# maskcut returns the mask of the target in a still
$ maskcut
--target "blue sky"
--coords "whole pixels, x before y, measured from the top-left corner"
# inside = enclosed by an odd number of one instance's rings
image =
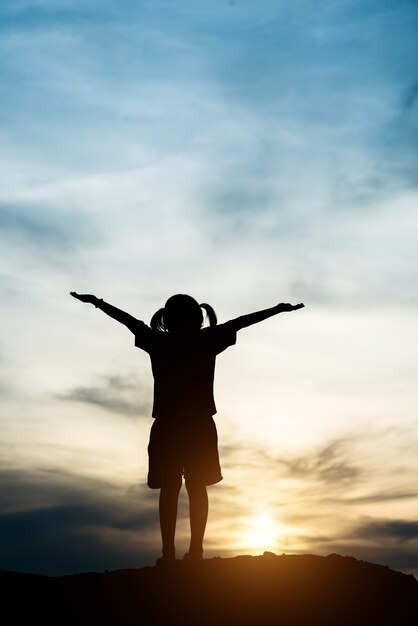
[[[417,4],[404,1],[149,2],[5,1],[0,7],[0,158],[2,177],[0,205],[2,320],[0,375],[2,499],[0,521],[6,546],[0,568],[53,573],[150,564],[158,553],[156,496],[144,486],[152,383],[147,356],[135,349],[129,332],[68,296],[69,291],[91,292],[147,321],[172,293],[185,292],[214,305],[220,321],[283,301],[306,302],[304,311],[273,319],[241,333],[237,344],[218,359],[216,379],[217,418],[225,480],[210,492],[212,505],[206,542],[208,556],[269,549],[279,552],[339,552],[384,563],[405,571],[418,571],[416,378],[417,296],[417,111],[418,103]],[[251,545],[246,530],[260,514],[271,516],[279,532],[267,546]],[[185,543],[188,531],[183,500],[178,542]]]

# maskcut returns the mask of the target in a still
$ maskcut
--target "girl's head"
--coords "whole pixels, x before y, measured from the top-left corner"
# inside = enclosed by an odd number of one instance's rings
[[[150,323],[152,329],[164,332],[199,330],[202,327],[204,319],[202,309],[206,311],[210,326],[215,326],[217,323],[217,318],[215,312],[211,306],[205,303],[199,305],[197,301],[189,295],[183,294],[176,294],[168,299],[164,308],[158,310],[153,316]]]

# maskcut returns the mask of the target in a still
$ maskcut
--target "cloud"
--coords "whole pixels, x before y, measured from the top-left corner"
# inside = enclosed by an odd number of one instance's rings
[[[70,504],[63,506],[54,506],[37,509],[2,513],[0,517],[0,533],[8,536],[9,541],[19,541],[24,536],[30,536],[35,542],[53,536],[76,532],[90,527],[126,530],[146,531],[155,527],[155,512],[148,511],[144,513],[124,513],[110,503],[105,504],[97,502],[90,505],[84,504]]]
[[[389,541],[393,542],[394,540],[401,543],[412,540],[418,539],[418,520],[413,520],[409,521],[405,520],[382,520],[372,520],[363,522],[353,534],[356,537],[367,539],[376,542],[382,541],[384,542]]]
[[[278,458],[277,462],[286,469],[289,476],[304,480],[318,481],[326,484],[341,485],[342,488],[348,481],[350,484],[362,474],[361,468],[353,463],[349,458],[350,452],[347,448],[347,440],[343,439],[339,439],[331,442],[310,454],[288,458]]]
[[[65,393],[58,396],[59,399],[74,402],[79,402],[98,406],[110,412],[130,417],[134,416],[151,414],[150,388],[133,377],[124,377],[116,375],[112,375],[103,377],[103,381],[100,385],[90,386],[78,386]]]
[[[375,492],[362,496],[345,497],[346,503],[359,504],[363,503],[366,504],[370,504],[384,502],[390,502],[398,500],[409,500],[418,498],[418,490],[403,490],[399,488],[397,489],[393,489]]]
[[[343,532],[335,533],[331,536],[318,537],[319,540],[317,544],[312,537],[305,537],[308,544],[312,543],[317,546],[317,550],[322,553],[336,552],[340,554],[345,554],[373,562],[388,565],[389,567],[418,575],[418,524],[417,520],[376,518],[372,519],[364,517],[359,521],[355,522],[350,526],[346,526]]]
[[[408,89],[405,95],[404,102],[404,110],[407,111],[411,111],[415,106],[418,100],[418,82],[416,82]]]
[[[310,493],[317,503],[323,498],[327,500],[331,497],[335,498],[340,491],[344,491],[344,500],[348,485],[353,489],[364,477],[368,471],[368,467],[358,453],[358,444],[364,439],[359,433],[325,442],[311,450],[306,450],[298,454],[279,455],[257,444],[251,444],[247,442],[240,442],[235,445],[227,444],[221,445],[220,450],[222,465],[230,472],[241,476],[240,484],[245,488],[253,485],[253,481],[258,481],[261,473],[268,484],[275,484],[288,483],[290,478],[292,486],[290,491],[286,488],[286,495],[297,499],[303,494],[308,497]]]
[[[44,12],[57,10],[60,16],[67,10],[81,11],[86,5],[90,7],[96,5],[97,5],[97,0],[5,0],[2,7],[3,11],[6,15],[29,11],[29,17],[31,17],[38,12],[44,15]]]
[[[289,539],[288,544],[294,546],[302,544],[307,548],[311,542],[315,545],[331,538],[346,524],[346,518],[351,515],[346,504],[346,495],[358,489],[363,482],[368,470],[367,464],[357,458],[357,439],[353,437],[333,440],[297,455],[279,455],[263,447],[242,442],[235,446],[223,444],[220,448],[220,458],[226,483],[213,493],[214,505],[222,509],[227,501],[234,512],[231,518],[243,527],[248,526],[248,520],[258,512],[266,512],[288,527]],[[231,537],[226,525],[222,531]],[[332,522],[329,517],[334,510]],[[320,534],[315,533],[320,528]]]
[[[52,469],[50,472],[33,470],[29,473],[16,470],[0,472],[0,482],[3,493],[12,493],[3,503],[0,513],[0,568],[55,575],[80,571],[140,566],[152,562],[158,553],[159,541],[158,508],[146,488],[127,491],[99,481]]]
[[[91,241],[92,235],[92,230],[90,222],[85,216],[55,211],[44,206],[17,204],[8,204],[2,203],[0,207],[0,228],[5,245],[11,240],[21,245],[30,246],[38,254],[52,249],[56,252],[64,253],[77,247],[85,245],[87,240]]]
[[[331,511],[332,523],[328,525],[325,517],[317,527],[319,532],[294,532],[288,545],[293,553],[304,553],[313,549],[316,554],[326,555],[332,553],[346,555],[376,563],[386,565],[392,568],[413,573],[416,577],[418,573],[418,523],[414,520],[390,520],[382,518],[371,519],[363,516],[360,520],[340,520],[335,506],[335,517]],[[303,518],[295,521],[296,525],[301,522]]]

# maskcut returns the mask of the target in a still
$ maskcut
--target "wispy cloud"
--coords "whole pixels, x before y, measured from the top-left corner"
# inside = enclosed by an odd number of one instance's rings
[[[411,111],[415,106],[417,102],[418,98],[418,83],[415,83],[407,90],[404,101],[404,106],[406,111]]]
[[[291,476],[299,479],[318,480],[324,483],[338,484],[341,488],[345,488],[345,484],[352,481],[361,475],[361,468],[355,465],[350,458],[350,452],[347,448],[347,441],[343,440],[338,440],[327,444],[313,454],[289,459],[277,459],[278,463],[285,467],[288,474]]]
[[[11,240],[22,246],[31,246],[34,252],[41,254],[50,249],[57,251],[62,254],[69,250],[73,251],[76,247],[85,245],[88,240],[91,244],[92,236],[91,225],[86,217],[48,209],[43,206],[18,204],[10,205],[2,204],[0,208],[0,229],[2,233],[3,246],[9,244]]]
[[[345,498],[345,502],[354,504],[359,503],[370,504],[384,502],[390,503],[399,500],[415,500],[418,496],[418,490],[405,490],[395,489],[391,489],[367,494],[368,495],[356,496],[348,496]]]

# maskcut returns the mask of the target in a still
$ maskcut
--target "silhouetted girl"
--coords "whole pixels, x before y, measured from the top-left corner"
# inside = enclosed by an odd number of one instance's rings
[[[186,558],[193,560],[202,559],[204,534],[208,515],[208,502],[206,486],[222,481],[217,445],[217,432],[213,417],[216,412],[213,394],[214,371],[216,355],[235,343],[237,331],[281,312],[299,309],[305,305],[278,304],[274,307],[240,317],[219,325],[213,308],[207,304],[199,304],[189,295],[179,294],[169,297],[164,308],[157,311],[151,319],[150,326],[93,295],[71,292],[72,296],[84,302],[91,303],[108,315],[126,326],[135,336],[135,345],[149,353],[154,379],[153,416],[155,420],[151,429],[148,451],[149,457],[148,487],[160,490],[159,509],[162,540],[162,556],[158,562],[172,562],[175,558],[175,547],[174,543],[178,497],[184,475],[188,495],[191,533],[190,546]],[[204,320],[202,308],[206,313],[210,326],[203,327]]]

